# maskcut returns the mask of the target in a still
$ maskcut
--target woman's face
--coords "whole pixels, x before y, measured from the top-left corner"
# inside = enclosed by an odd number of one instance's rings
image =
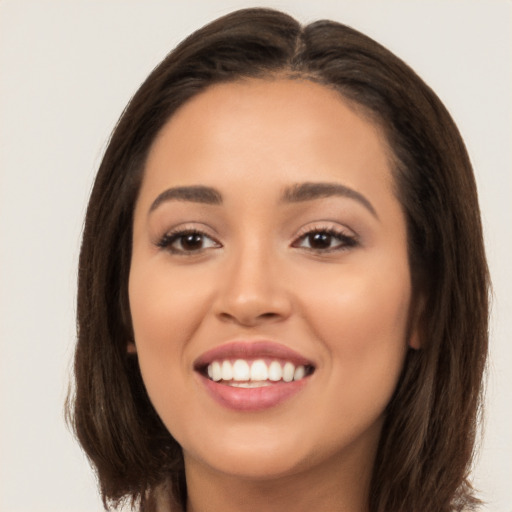
[[[416,333],[410,324],[411,282],[408,263],[405,218],[395,195],[387,145],[379,129],[348,106],[336,92],[312,82],[286,80],[251,80],[213,86],[184,105],[167,123],[151,148],[135,212],[129,294],[135,342],[143,379],[152,402],[169,431],[183,447],[187,468],[198,467],[226,474],[257,478],[273,478],[333,464],[356,473],[371,463],[378,442],[384,410],[396,386],[408,345],[416,345]]]

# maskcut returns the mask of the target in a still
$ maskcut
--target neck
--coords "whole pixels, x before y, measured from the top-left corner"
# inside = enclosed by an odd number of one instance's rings
[[[186,458],[186,468],[188,496],[187,512],[256,512],[281,512],[286,509],[296,512],[310,512],[316,510],[328,512],[367,512],[368,508],[367,501],[373,464],[361,464],[361,458],[353,459],[334,457],[318,467],[276,478],[266,478],[252,479],[219,473],[201,463]]]

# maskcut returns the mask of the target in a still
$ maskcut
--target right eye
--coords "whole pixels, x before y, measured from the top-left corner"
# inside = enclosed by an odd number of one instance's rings
[[[175,254],[191,255],[200,253],[207,249],[221,247],[220,243],[214,240],[203,232],[196,230],[181,230],[183,231],[172,232],[167,234],[158,242],[158,246]]]

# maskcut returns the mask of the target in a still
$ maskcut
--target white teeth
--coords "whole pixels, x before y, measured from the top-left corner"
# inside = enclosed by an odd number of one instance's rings
[[[296,366],[289,361],[282,363],[276,360],[267,365],[263,359],[258,359],[252,362],[241,359],[237,359],[232,364],[229,360],[219,361],[214,361],[208,365],[206,371],[209,378],[215,382],[224,381],[235,387],[259,387],[280,381],[289,382],[300,380],[306,376],[306,367],[303,365]]]
[[[305,375],[305,367],[301,365],[302,366],[298,366],[295,370],[293,378],[294,380],[298,380],[302,379]]]
[[[263,360],[257,360],[252,363],[250,373],[250,380],[255,381],[264,381],[268,380],[268,370],[267,366]]]
[[[270,382],[266,381],[251,381],[249,382],[232,382],[231,381],[230,386],[234,387],[247,388],[253,388],[270,386],[272,385]]]
[[[228,361],[223,361],[222,366],[222,380],[232,380],[233,376],[233,371],[231,363]]]
[[[295,366],[291,363],[290,362],[286,362],[283,368],[283,377],[282,377],[285,382],[289,382],[293,381],[295,369]]]
[[[236,381],[248,381],[250,378],[250,371],[249,364],[245,360],[239,359],[234,362],[233,367],[233,379]]]
[[[278,381],[282,379],[282,368],[279,362],[275,361],[273,361],[268,368],[269,380],[274,381]]]
[[[211,367],[211,371],[212,377],[211,375],[212,380],[216,381],[220,381],[222,378],[222,371],[220,363],[218,361],[214,361],[211,365],[208,366],[208,373],[210,376],[210,369]]]

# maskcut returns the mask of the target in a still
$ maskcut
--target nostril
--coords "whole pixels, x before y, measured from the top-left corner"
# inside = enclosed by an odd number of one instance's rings
[[[234,322],[245,325],[257,325],[263,322],[275,321],[284,317],[279,313],[270,312],[258,314],[251,314],[246,311],[244,312],[240,312],[237,314],[226,312],[222,312],[218,315],[222,321],[229,322]]]
[[[280,288],[275,284],[276,289],[266,289],[262,287],[258,289],[248,290],[241,290],[234,286],[230,286],[226,285],[217,295],[213,308],[216,316],[224,322],[233,322],[244,325],[255,325],[266,322],[273,322],[287,318],[290,314],[292,309],[290,297],[286,291]]]

